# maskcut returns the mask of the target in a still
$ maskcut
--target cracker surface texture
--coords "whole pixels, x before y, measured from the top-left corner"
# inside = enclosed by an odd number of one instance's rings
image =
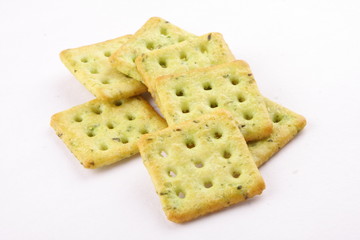
[[[203,215],[213,212],[242,201],[262,193],[265,186],[264,182],[254,162],[243,137],[230,113],[223,110],[219,110],[210,114],[205,115],[195,120],[184,122],[154,133],[145,135],[140,139],[139,148],[144,163],[151,177],[161,201],[163,209],[169,220],[179,223],[188,221]]]
[[[135,59],[142,54],[145,53],[187,40],[195,37],[196,36],[185,31],[165,20],[157,17],[153,17],[148,20],[134,35],[129,41],[120,48],[111,56],[110,60],[113,66],[119,71],[136,79],[142,81],[142,79],[137,70],[135,63]]]
[[[139,71],[143,78],[144,83],[148,87],[150,92],[154,95],[155,87],[155,79],[164,75],[175,74],[189,71],[196,68],[207,67],[228,62],[235,60],[234,57],[220,33],[210,33],[199,37],[158,50],[147,53],[140,56],[136,59],[136,64]]]
[[[304,117],[266,98],[264,98],[267,108],[273,122],[273,131],[270,136],[264,139],[247,143],[250,151],[257,166],[259,167],[266,162],[292,139],[305,127],[306,121]]]
[[[87,46],[65,50],[60,53],[60,58],[64,64],[75,77],[77,79],[95,96],[102,99],[115,99],[131,97],[146,92],[146,88],[143,84],[136,80],[119,72],[110,65],[109,58],[114,52],[126,42],[132,38],[129,34],[125,36]]]
[[[78,159],[85,168],[96,168],[113,163],[135,154],[138,153],[137,143],[141,135],[161,129],[166,128],[166,123],[141,96],[121,100],[107,101],[96,99],[62,112],[53,115],[51,119],[51,125],[70,150]]]
[[[225,109],[232,113],[243,135],[247,141],[251,141],[265,138],[271,134],[273,125],[268,113],[266,106],[260,93],[249,66],[245,61],[235,61],[206,68],[196,69],[189,72],[176,75],[170,75],[159,78],[156,82],[157,95],[161,103],[161,110],[169,125],[196,118],[206,113],[213,112],[220,108]]]

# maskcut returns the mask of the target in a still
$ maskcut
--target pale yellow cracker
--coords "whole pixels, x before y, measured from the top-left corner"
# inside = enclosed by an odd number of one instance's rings
[[[196,118],[206,113],[212,112],[219,108],[223,108],[232,113],[245,139],[249,141],[261,139],[270,135],[272,131],[272,123],[265,105],[263,98],[260,94],[249,66],[245,61],[236,61],[206,68],[197,69],[177,75],[170,75],[159,78],[156,85],[157,95],[161,104],[161,111],[169,125]]]
[[[155,94],[155,79],[161,76],[185,72],[196,68],[207,67],[228,62],[235,60],[234,57],[220,33],[210,33],[200,37],[154,51],[144,54],[136,59],[136,64],[139,71],[143,78],[145,84],[154,97]]]
[[[264,98],[266,105],[270,115],[273,122],[273,130],[272,134],[268,137],[259,141],[249,142],[248,146],[251,153],[257,166],[259,167],[267,161],[284,146],[292,139],[305,127],[306,121],[304,117],[291,111],[288,109],[280,105],[273,102],[266,98]]]
[[[146,88],[143,84],[136,80],[119,72],[110,65],[109,58],[112,53],[130,39],[132,39],[130,35],[121,37],[92,45],[61,51],[60,56],[61,60],[70,71],[90,92],[98,98],[105,99],[114,99],[125,98],[137,95],[146,92]]]
[[[219,110],[191,121],[184,122],[154,133],[145,135],[139,140],[139,148],[144,163],[151,177],[161,201],[163,209],[169,220],[180,223],[187,221],[245,200],[261,193],[266,186],[254,162],[244,139],[230,113],[223,110]]]
[[[137,142],[141,135],[161,129],[166,127],[166,123],[152,108],[145,100],[140,97],[133,97],[127,99],[108,101],[96,99],[62,112],[53,115],[51,119],[51,125],[70,150],[86,168],[96,168],[113,163],[135,154],[138,152]]]
[[[157,17],[153,17],[148,20],[133,36],[129,41],[120,48],[111,56],[110,60],[114,67],[119,71],[132,77],[135,79],[142,81],[142,79],[138,72],[136,68],[135,61],[136,57],[142,54],[190,39],[196,36],[185,31],[163,19]]]

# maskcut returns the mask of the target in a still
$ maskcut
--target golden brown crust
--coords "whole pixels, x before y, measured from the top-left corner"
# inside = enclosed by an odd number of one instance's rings
[[[105,99],[113,99],[126,98],[146,92],[146,87],[141,83],[119,72],[111,66],[108,59],[112,53],[126,42],[133,36],[127,35],[118,38],[82,47],[64,50],[60,53],[60,57],[63,63],[76,78],[94,95],[98,98]]]
[[[184,122],[150,134],[144,135],[138,143],[142,158],[155,186],[156,191],[159,196],[165,213],[169,220],[180,223],[190,220],[250,198],[261,193],[266,186],[252,158],[245,141],[230,113],[224,110],[219,110],[211,114],[208,114],[194,120]]]
[[[79,160],[86,168],[96,168],[111,164],[118,161],[135,154],[138,153],[137,142],[141,135],[150,132],[156,131],[166,127],[166,123],[145,100],[140,97],[132,97],[134,98],[110,101],[105,101],[98,99],[93,100],[56,114],[52,116],[50,124],[69,149]]]

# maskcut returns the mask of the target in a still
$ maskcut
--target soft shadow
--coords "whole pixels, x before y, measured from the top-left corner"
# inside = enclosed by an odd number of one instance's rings
[[[141,94],[141,98],[142,96],[148,103],[149,101],[149,103],[161,117],[164,118],[160,110],[159,111],[159,107],[157,105],[149,92],[148,92]]]

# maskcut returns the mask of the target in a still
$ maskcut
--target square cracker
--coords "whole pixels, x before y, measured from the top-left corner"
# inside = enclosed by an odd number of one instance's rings
[[[245,200],[261,193],[266,186],[254,162],[244,139],[230,113],[223,110],[219,110],[210,114],[205,115],[195,120],[181,123],[151,134],[144,135],[139,142],[139,148],[144,163],[151,177],[161,201],[163,209],[169,220],[180,223],[187,221]]]
[[[219,108],[223,108],[232,113],[244,137],[247,141],[251,141],[261,139],[267,137],[271,134],[273,126],[264,102],[249,66],[245,61],[235,61],[206,68],[197,69],[184,73],[176,75],[170,75],[159,78],[156,82],[156,89],[157,95],[161,104],[161,111],[169,125],[196,118],[202,114],[212,112]]]
[[[273,122],[273,131],[270,136],[264,139],[252,142],[248,142],[248,146],[251,153],[257,166],[259,167],[269,160],[272,156],[276,153],[292,139],[305,127],[306,121],[304,117],[300,115],[295,113],[288,109],[278,104],[273,102],[266,98],[264,98],[267,108]]]
[[[129,41],[120,48],[111,56],[110,60],[113,65],[117,70],[134,78],[135,79],[142,81],[142,79],[138,72],[136,68],[135,61],[136,57],[144,53],[150,52],[150,51],[181,42],[195,37],[196,36],[185,31],[163,19],[157,17],[153,17],[148,20],[133,36]]]
[[[207,67],[228,62],[236,60],[234,57],[220,33],[210,33],[200,37],[170,46],[141,55],[136,60],[136,64],[145,84],[154,97],[155,95],[155,79],[161,76],[185,72],[196,68]]]
[[[108,59],[112,53],[130,39],[131,39],[131,35],[127,35],[125,36],[91,45],[65,50],[60,53],[61,60],[74,76],[95,96],[102,99],[114,99],[125,98],[137,95],[146,92],[146,87],[141,83],[119,72],[114,68],[111,65]]]
[[[113,163],[135,154],[138,152],[137,142],[141,135],[161,129],[166,127],[166,123],[153,109],[145,100],[140,97],[135,97],[126,99],[110,101],[105,101],[96,99],[56,114],[51,117],[51,125],[70,150],[78,159],[85,168],[96,168]]]

